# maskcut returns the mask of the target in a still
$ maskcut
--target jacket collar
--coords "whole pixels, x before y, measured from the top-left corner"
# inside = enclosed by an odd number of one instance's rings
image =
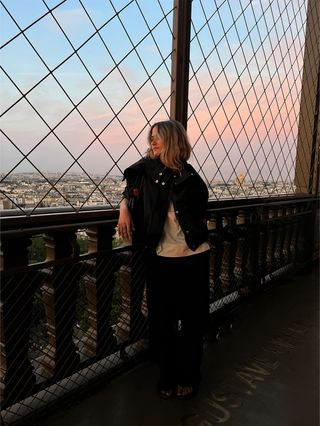
[[[153,182],[162,186],[166,186],[172,178],[173,174],[173,171],[165,166],[163,164],[159,159],[150,159],[150,160],[146,162],[146,175],[150,177]]]
[[[166,186],[168,182],[170,182],[172,178],[176,184],[182,183],[191,176],[195,175],[197,174],[192,166],[186,162],[182,175],[170,169],[163,165],[159,158],[154,159],[146,158],[142,158],[137,162],[127,168],[124,172],[124,176],[125,178],[131,175],[132,172],[133,174],[140,173],[144,173],[151,178],[152,181],[162,186]]]

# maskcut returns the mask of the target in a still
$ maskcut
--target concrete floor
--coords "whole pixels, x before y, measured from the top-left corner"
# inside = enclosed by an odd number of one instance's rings
[[[236,313],[236,319],[232,333],[226,335],[218,342],[212,336],[207,337],[203,373],[203,381],[198,395],[190,401],[182,401],[175,399],[166,401],[159,398],[155,390],[155,385],[157,378],[157,368],[153,363],[147,362],[140,365],[133,370],[118,378],[90,396],[80,400],[70,407],[57,410],[48,417],[40,419],[33,424],[44,426],[208,426],[219,424],[230,426],[319,426],[319,269],[316,264],[311,272],[301,273],[245,303]]]

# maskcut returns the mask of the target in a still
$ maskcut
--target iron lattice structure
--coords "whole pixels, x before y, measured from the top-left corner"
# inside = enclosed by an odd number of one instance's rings
[[[156,120],[175,118],[187,126],[193,148],[192,162],[207,182],[211,198],[207,211],[210,247],[210,333],[221,338],[221,318],[235,306],[265,290],[283,274],[297,271],[318,256],[318,200],[314,192],[317,159],[319,88],[316,83],[319,66],[319,1],[293,0],[28,0],[28,11],[19,0],[0,0],[2,32],[1,104],[2,112],[1,202],[3,208],[1,220],[1,277],[0,394],[2,423],[6,425],[46,411],[81,390],[89,391],[91,386],[121,373],[148,356],[148,312],[146,300],[144,247],[126,245],[115,232],[118,217],[117,206],[123,183],[120,176],[127,165],[145,155],[147,127]],[[296,191],[303,193],[285,197]]]
[[[143,156],[146,150],[146,133],[151,122],[176,117],[172,104],[187,109],[187,126],[193,148],[192,162],[206,180],[212,199],[291,194],[295,189],[293,183],[296,155],[307,7],[307,0],[242,1],[238,0],[193,0],[189,23],[190,42],[185,40],[191,53],[187,59],[186,82],[187,98],[181,99],[172,81],[183,76],[173,76],[176,37],[182,29],[174,27],[173,20],[177,2],[153,0],[100,1],[78,0],[33,0],[28,12],[24,14],[18,1],[1,0],[1,20],[3,24],[1,82],[3,92],[1,109],[2,119],[1,141],[2,149],[1,181],[2,205],[17,208],[24,214],[38,212],[41,207],[66,206],[77,212],[93,204],[117,209],[120,192],[120,176],[127,165]],[[25,186],[32,186],[32,191],[22,191]]]

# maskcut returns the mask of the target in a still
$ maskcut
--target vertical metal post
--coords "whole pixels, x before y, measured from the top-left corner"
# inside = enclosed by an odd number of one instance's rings
[[[314,173],[314,167],[319,147],[319,138],[318,125],[319,115],[316,113],[319,107],[318,86],[320,59],[320,4],[319,0],[308,0],[305,48],[303,70],[298,135],[296,161],[295,178],[296,192],[314,194],[316,189],[316,173]]]
[[[183,124],[186,129],[187,125],[188,101],[189,73],[190,43],[191,15],[191,8],[192,0],[175,0],[174,3],[173,30],[173,39],[172,60],[171,77],[172,75],[171,92],[170,118],[177,120]]]
[[[320,84],[320,62],[319,60],[318,69],[318,73],[317,86],[315,106],[313,132],[312,145],[309,178],[309,184],[308,188],[309,190],[309,194],[312,194],[315,186],[314,194],[318,194],[318,179],[319,177],[317,173],[317,167],[315,170],[315,163],[317,159],[319,161],[319,118]],[[314,182],[315,178],[317,179],[315,185]]]

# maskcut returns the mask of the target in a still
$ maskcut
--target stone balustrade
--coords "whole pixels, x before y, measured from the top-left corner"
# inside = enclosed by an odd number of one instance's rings
[[[54,384],[58,384],[68,377],[75,381],[89,367],[93,369],[98,361],[108,359],[111,370],[128,361],[137,351],[129,351],[134,345],[143,351],[147,346],[147,313],[144,274],[144,251],[142,247],[115,246],[115,229],[118,212],[107,211],[61,212],[30,217],[14,216],[2,217],[1,270],[1,391],[2,407],[7,407]],[[281,200],[240,200],[220,203],[216,202],[208,204],[208,223],[211,247],[210,276],[210,302],[245,297],[262,289],[278,271],[306,265],[312,258],[314,227],[318,201],[309,197],[287,197]],[[45,252],[42,260],[35,263],[30,261],[30,249],[36,237],[42,239]],[[81,250],[80,241],[85,241],[86,247]]]

